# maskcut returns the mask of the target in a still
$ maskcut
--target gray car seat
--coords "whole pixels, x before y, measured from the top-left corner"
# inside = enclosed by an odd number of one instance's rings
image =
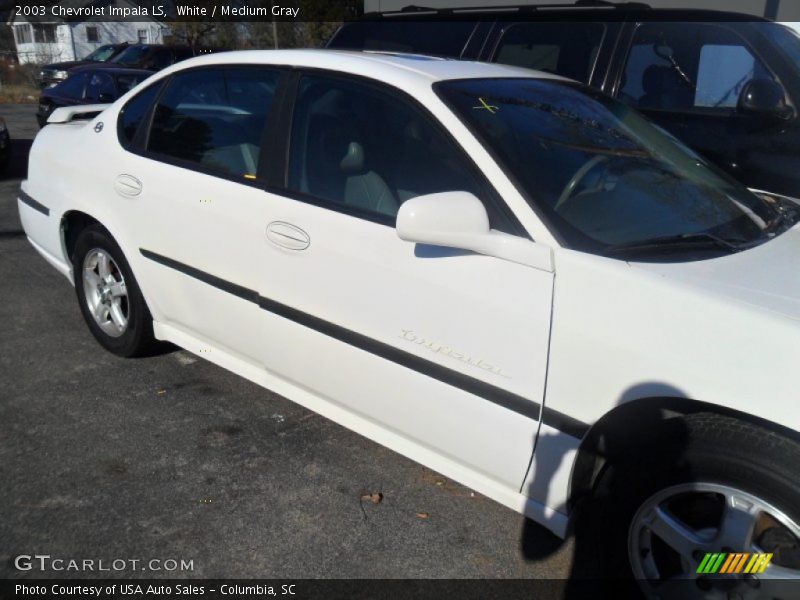
[[[307,192],[317,196],[369,211],[392,216],[396,214],[399,205],[394,195],[382,177],[368,168],[365,149],[356,131],[343,123],[338,118],[328,115],[315,115],[311,120],[307,133],[307,145],[308,151],[306,155],[303,186]]]

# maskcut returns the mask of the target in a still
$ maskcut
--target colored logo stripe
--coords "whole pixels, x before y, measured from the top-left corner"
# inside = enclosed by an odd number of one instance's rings
[[[697,568],[696,574],[737,574],[743,572],[749,574],[763,573],[773,557],[773,553],[706,553],[703,559]]]

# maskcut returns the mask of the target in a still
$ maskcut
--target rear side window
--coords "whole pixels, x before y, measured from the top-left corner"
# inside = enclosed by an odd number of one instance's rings
[[[138,130],[149,111],[157,95],[163,84],[163,80],[148,87],[139,93],[126,103],[120,112],[118,120],[118,137],[120,142],[124,147],[128,147],[132,145]]]
[[[529,22],[513,24],[506,29],[496,48],[493,60],[495,62],[539,70],[564,76],[585,83],[589,82],[605,32],[605,24],[593,22],[560,23],[556,22]]]
[[[254,177],[258,166],[261,138],[277,85],[279,71],[257,68],[248,69],[234,68],[225,70],[217,69],[203,69],[179,73],[171,78],[154,111],[147,147],[148,151],[210,170],[232,175]]]
[[[700,109],[735,109],[744,85],[753,79],[774,79],[771,73],[737,33],[723,25],[707,23],[646,23],[639,26],[634,37],[624,72],[619,98],[629,104],[641,109],[681,110]]]
[[[411,21],[393,21],[371,22],[365,21],[345,24],[328,44],[329,48],[412,53],[452,57],[460,57],[477,23],[473,22],[461,21],[448,22],[442,21],[415,22]]]

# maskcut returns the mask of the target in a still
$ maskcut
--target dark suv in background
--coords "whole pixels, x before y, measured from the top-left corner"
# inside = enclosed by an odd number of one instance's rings
[[[80,60],[47,64],[42,66],[39,74],[40,84],[42,88],[51,87],[67,79],[69,75],[69,71],[77,67],[109,61],[120,53],[130,45],[126,42],[118,44],[107,44],[100,46],[84,58]]]
[[[119,67],[112,65],[89,65],[75,68],[71,71],[68,79],[56,85],[42,91],[36,116],[39,126],[44,127],[50,114],[57,108],[82,104],[110,104],[152,74],[152,71]]]
[[[343,25],[328,43],[331,48],[413,53],[504,63],[560,74],[600,90],[637,109],[699,153],[753,189],[800,199],[800,37],[791,29],[770,21],[735,13],[700,10],[652,9],[642,4],[579,3],[575,6],[528,6],[479,9],[430,10],[413,7],[398,12],[365,15],[365,19]]]
[[[189,46],[171,46],[155,44],[133,44],[110,60],[109,64],[121,67],[143,69],[155,71],[160,70],[180,61],[194,56],[195,52]]]

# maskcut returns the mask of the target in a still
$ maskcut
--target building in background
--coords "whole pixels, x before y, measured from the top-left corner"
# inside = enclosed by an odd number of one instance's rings
[[[136,21],[109,22],[96,19],[62,19],[51,15],[49,10],[46,16],[16,16],[12,13],[9,17],[7,23],[13,33],[17,56],[19,63],[47,63],[80,60],[102,45],[126,42],[135,43],[162,43],[169,30],[161,21],[153,17],[136,17]],[[63,0],[60,4],[72,7],[85,6],[106,6],[127,7],[147,6],[149,11],[151,6],[150,2],[135,0]]]
[[[649,5],[654,8],[686,8],[720,10],[745,13],[778,21],[800,21],[800,1],[796,0],[641,0],[641,2]],[[414,4],[432,8],[445,8],[521,4],[531,5],[542,4],[573,4],[576,2],[553,0],[511,0],[500,2],[493,2],[489,0],[427,0],[423,1],[401,0],[364,0],[364,12],[395,11]]]

